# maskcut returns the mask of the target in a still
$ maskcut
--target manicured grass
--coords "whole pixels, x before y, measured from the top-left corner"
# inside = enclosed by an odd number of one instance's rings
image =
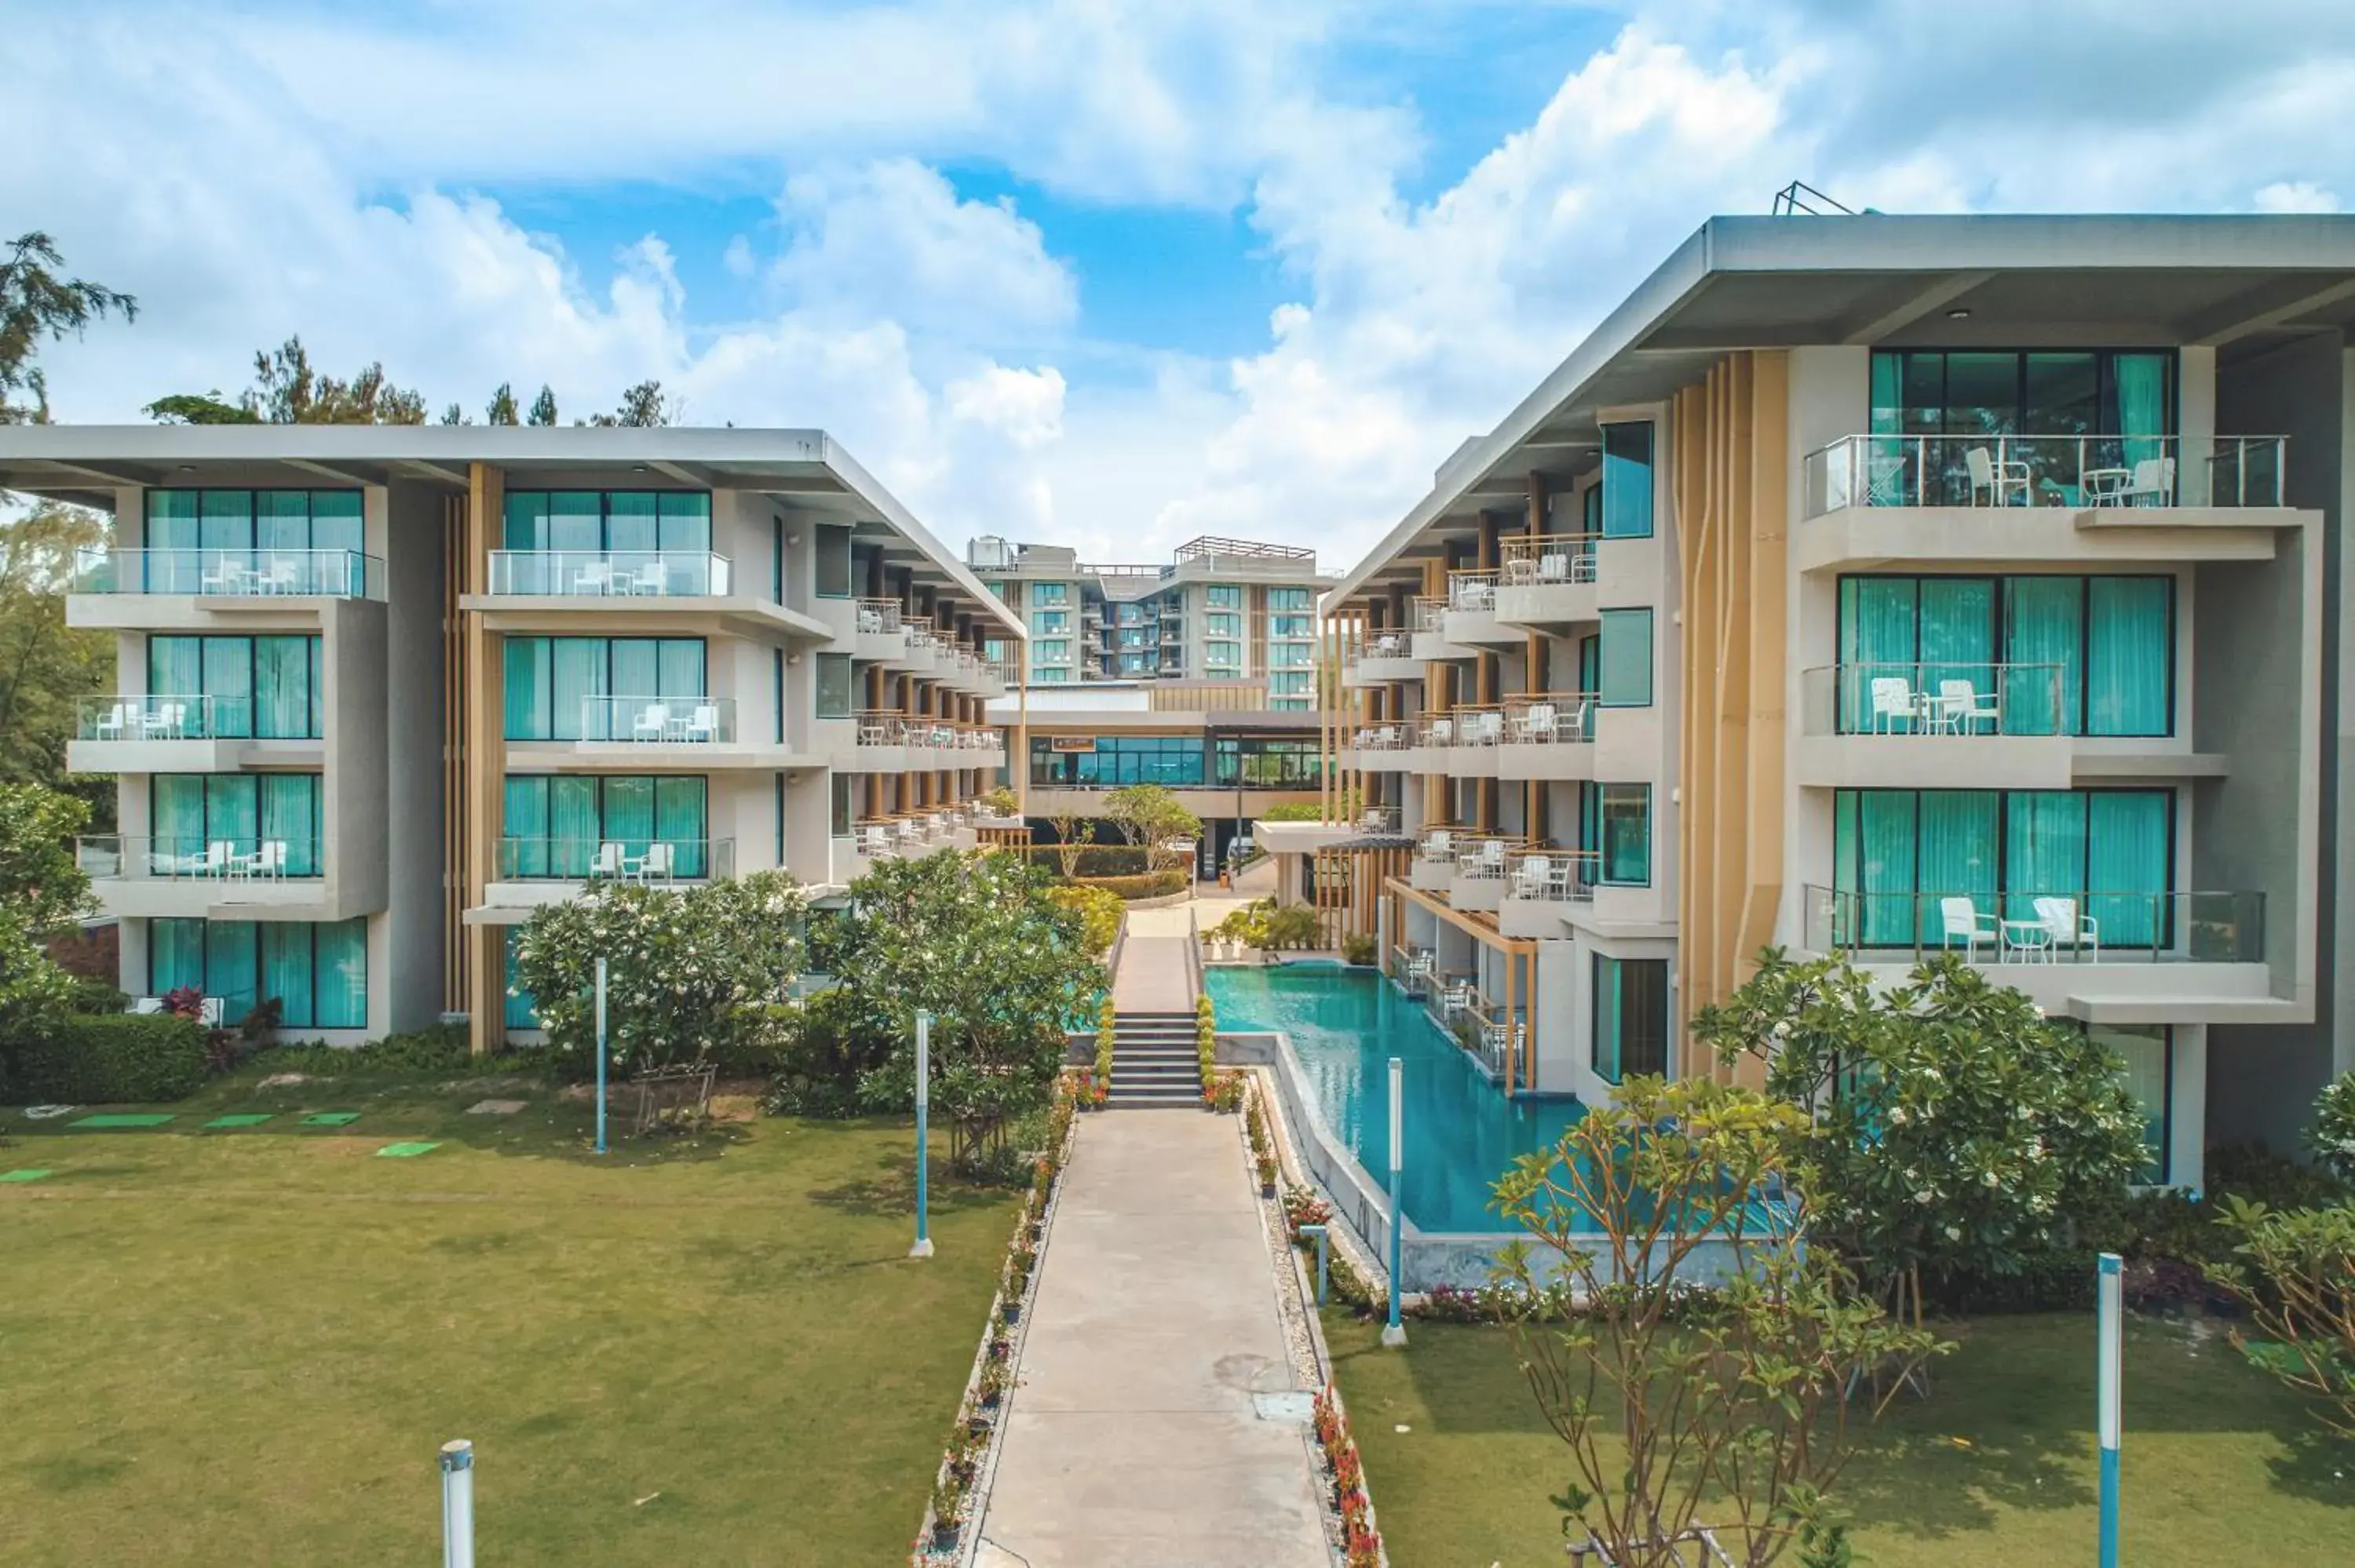
[[[1855,1519],[1858,1562],[1874,1568],[1959,1568],[1962,1564],[2091,1563],[2095,1550],[2097,1467],[2093,1437],[2093,1327],[2086,1315],[1986,1318],[1947,1331],[1963,1348],[1939,1364],[1931,1399],[1903,1397],[1850,1464],[1834,1495]],[[2296,1399],[2243,1363],[2221,1339],[2196,1340],[2179,1326],[2137,1321],[2128,1326],[2123,1460],[2125,1560],[2142,1568],[2210,1568],[2220,1563],[2264,1562],[2271,1568],[2339,1568],[2355,1560],[2355,1446],[2325,1444]],[[1572,1477],[1568,1451],[1541,1423],[1503,1330],[1413,1323],[1404,1353],[1380,1349],[1377,1325],[1333,1312],[1324,1320],[1392,1561],[1423,1568],[1510,1568],[1562,1562],[1558,1511],[1547,1502]]]
[[[692,1143],[622,1144],[601,1162],[587,1152],[588,1106],[541,1086],[469,1080],[420,1086],[355,1079],[261,1091],[250,1072],[207,1089],[162,1128],[70,1133],[0,1111],[0,1169],[48,1168],[48,1180],[0,1186],[0,1341],[8,1372],[0,1436],[0,1562],[167,1564],[439,1562],[438,1445],[455,1436],[475,1442],[480,1560],[511,1563],[882,1563],[903,1559],[981,1331],[1016,1198],[933,1181],[935,1259],[911,1263],[911,1138],[904,1124],[743,1120]],[[531,1102],[514,1117],[466,1116],[463,1107],[491,1096]],[[324,1108],[362,1111],[347,1128],[304,1128],[301,1116]],[[257,1128],[204,1129],[212,1115],[265,1113]],[[416,1159],[374,1158],[402,1140],[440,1143]]]

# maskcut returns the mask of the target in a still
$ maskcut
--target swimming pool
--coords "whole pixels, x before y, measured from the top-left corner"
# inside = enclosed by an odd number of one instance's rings
[[[1439,1233],[1503,1232],[1511,1229],[1489,1206],[1492,1183],[1518,1156],[1551,1146],[1583,1112],[1575,1100],[1508,1101],[1422,1009],[1369,969],[1303,964],[1254,968],[1210,968],[1204,978],[1222,1031],[1285,1033],[1311,1086],[1319,1116],[1377,1185],[1388,1184],[1388,1057],[1402,1061],[1404,1153],[1402,1205],[1408,1221],[1423,1231]]]

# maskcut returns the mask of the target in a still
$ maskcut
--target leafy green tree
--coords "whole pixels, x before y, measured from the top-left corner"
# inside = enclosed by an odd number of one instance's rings
[[[773,1025],[803,968],[805,895],[781,872],[761,872],[681,891],[628,883],[598,883],[578,898],[539,907],[519,930],[517,948],[517,982],[531,994],[552,1047],[590,1060],[595,1045],[594,977],[597,958],[607,959],[608,1043],[613,1065],[623,1071],[719,1055]]]
[[[1772,1563],[1795,1544],[1817,1561],[1837,1561],[1838,1527],[1828,1497],[1849,1453],[1852,1425],[1879,1418],[1908,1374],[1945,1347],[1923,1330],[1892,1323],[1878,1304],[1858,1294],[1832,1249],[1810,1245],[1811,1213],[1785,1187],[1807,1120],[1798,1107],[1705,1078],[1634,1076],[1564,1133],[1557,1146],[1523,1157],[1496,1183],[1497,1207],[1527,1235],[1502,1249],[1497,1274],[1525,1374],[1545,1421],[1569,1448],[1575,1478],[1561,1498],[1565,1535],[1583,1535],[1624,1568],[1657,1568],[1700,1560],[1694,1533],[1704,1528],[1742,1568]],[[1847,1384],[1859,1366],[1895,1373],[1867,1398],[1851,1398]],[[1696,1281],[1714,1261],[1718,1284],[1704,1289]]]
[[[41,342],[83,331],[90,322],[117,312],[127,321],[136,320],[137,305],[133,296],[85,280],[60,280],[52,270],[64,267],[63,256],[48,235],[34,230],[17,237],[0,261],[0,424],[47,423],[49,412],[45,375],[36,363]],[[29,404],[17,400],[29,394]]]
[[[1120,831],[1125,842],[1144,849],[1149,871],[1187,865],[1202,833],[1202,822],[1167,788],[1157,784],[1145,783],[1120,788],[1105,797],[1103,815]]]
[[[1103,959],[1117,937],[1125,911],[1124,901],[1105,888],[1082,884],[1052,887],[1048,895],[1060,906],[1079,915],[1082,922],[1083,946],[1089,957]]]
[[[2283,1212],[2229,1195],[2218,1223],[2237,1239],[2235,1260],[2210,1266],[2208,1276],[2239,1300],[2255,1333],[2233,1327],[2232,1340],[2251,1362],[2293,1388],[2319,1397],[2318,1419],[2339,1436],[2355,1441],[2355,1203]]]
[[[46,1033],[64,1021],[77,991],[74,980],[47,955],[45,941],[95,908],[88,880],[76,861],[71,839],[83,826],[88,812],[80,801],[34,783],[0,783],[0,1053]]]
[[[65,769],[67,745],[76,731],[80,703],[111,689],[115,641],[110,634],[69,627],[64,615],[75,552],[101,544],[108,535],[100,515],[82,508],[41,500],[27,512],[0,518],[0,779],[37,782],[78,795],[112,821],[113,779],[68,775]]]
[[[2047,1022],[2021,992],[1995,984],[1952,955],[1918,967],[1905,983],[1878,994],[1866,977],[1836,959],[1797,963],[1769,948],[1753,978],[1724,1003],[1700,1010],[1692,1033],[1727,1063],[1747,1054],[1765,1063],[1767,1093],[1809,1114],[1793,1168],[1826,1233],[1870,1280],[1919,1314],[1924,1285],[2016,1277],[2066,1245],[2072,1224],[2113,1209],[2146,1163],[2142,1115],[2125,1086],[2123,1062],[2081,1030]]]
[[[664,399],[659,380],[648,379],[625,389],[620,406],[614,413],[591,415],[583,422],[591,426],[644,428],[667,426],[675,423],[679,407],[677,399]]]
[[[371,362],[347,382],[315,374],[298,335],[275,351],[258,352],[255,357],[256,386],[240,401],[268,424],[344,424],[416,425],[425,423],[425,404],[421,394],[389,384],[380,362]]]
[[[2343,1074],[2324,1087],[2316,1103],[2316,1122],[2308,1135],[2308,1141],[2318,1161],[2341,1181],[2355,1186],[2355,1072]]]
[[[489,425],[512,427],[519,424],[518,407],[510,383],[502,383],[494,394],[485,410],[485,423]]]
[[[203,394],[177,394],[163,396],[142,408],[157,423],[208,426],[261,424],[259,414],[242,406],[223,400],[218,389]]]
[[[530,408],[525,423],[533,427],[551,427],[559,423],[556,401],[551,387],[544,384]]]
[[[446,405],[440,422],[446,427],[463,426],[472,422],[461,405],[455,402]]]
[[[1050,898],[1051,878],[1017,855],[943,851],[924,857],[883,862],[851,886],[848,908],[812,934],[815,967],[837,977],[868,1036],[890,1041],[890,1055],[861,1082],[862,1101],[904,1107],[913,1104],[913,1017],[919,1010],[932,1012],[931,1107],[952,1124],[957,1158],[971,1159],[999,1139],[1007,1120],[1047,1105],[1065,1058],[1067,1028],[1088,1012],[1091,999],[1108,983],[1104,969],[1086,953],[1082,920]]]

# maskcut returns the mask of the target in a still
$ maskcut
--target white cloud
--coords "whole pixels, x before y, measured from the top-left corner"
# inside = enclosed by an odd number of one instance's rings
[[[2341,208],[2339,199],[2333,191],[2311,182],[2275,182],[2254,192],[2254,205],[2258,211],[2273,213],[2336,213]]]

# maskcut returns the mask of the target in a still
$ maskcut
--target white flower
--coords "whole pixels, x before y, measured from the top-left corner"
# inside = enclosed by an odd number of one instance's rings
[[[1934,1195],[1928,1188],[1915,1191],[1914,1199],[1918,1204],[1926,1206],[1932,1202]]]

